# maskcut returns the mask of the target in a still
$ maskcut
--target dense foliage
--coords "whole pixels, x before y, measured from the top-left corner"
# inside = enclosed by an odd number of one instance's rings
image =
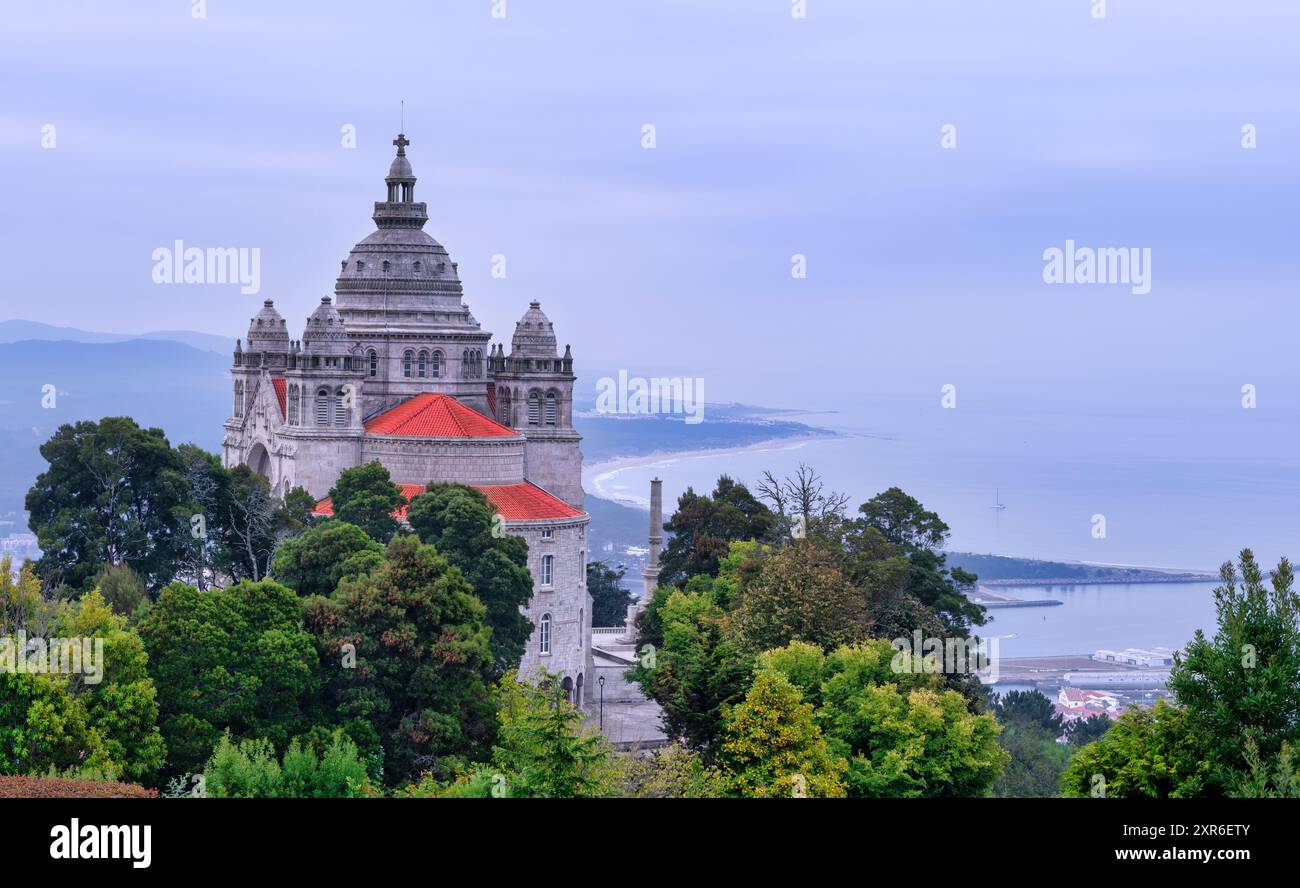
[[[433,546],[449,563],[459,569],[486,610],[486,621],[492,631],[490,640],[495,673],[498,677],[518,665],[533,628],[532,624],[521,612],[533,595],[532,577],[527,564],[528,547],[524,539],[506,533],[485,496],[479,491],[465,485],[429,484],[427,491],[413,498],[408,515],[410,527],[422,541]]]

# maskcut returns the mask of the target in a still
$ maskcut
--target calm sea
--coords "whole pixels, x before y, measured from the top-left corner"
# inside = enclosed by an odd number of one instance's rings
[[[1269,567],[1283,554],[1295,554],[1300,537],[1300,445],[1293,423],[1240,427],[1252,418],[1122,416],[1081,412],[1004,414],[935,410],[895,420],[893,430],[844,423],[834,428],[846,437],[780,442],[762,450],[696,453],[619,465],[601,464],[586,467],[584,480],[588,493],[646,506],[649,479],[663,477],[666,513],[688,486],[708,492],[723,472],[752,485],[766,469],[783,476],[805,463],[815,468],[831,488],[848,492],[856,504],[895,484],[941,515],[951,528],[950,550],[1216,572],[1219,565],[1247,546]],[[1006,509],[989,508],[999,500]]]
[[[1059,606],[1023,608],[990,608],[991,621],[978,631],[985,637],[998,639],[1000,657],[1025,657],[1091,653],[1100,648],[1163,647],[1181,650],[1199,628],[1212,636],[1217,622],[1212,592],[1215,583],[1149,583],[1145,584],[1098,584],[1094,585],[999,587],[999,591],[1024,599],[1054,599],[1064,602]]]

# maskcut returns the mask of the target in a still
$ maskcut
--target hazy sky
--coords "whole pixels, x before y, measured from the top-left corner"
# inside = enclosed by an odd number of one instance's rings
[[[459,261],[468,303],[485,328],[506,339],[529,299],[540,299],[589,381],[593,371],[704,376],[709,398],[817,408],[913,395],[934,400],[946,382],[1012,395],[1153,409],[1153,402],[1198,406],[1256,382],[1279,404],[1295,379],[1297,189],[1300,149],[1300,3],[1108,0],[1105,19],[1093,18],[1094,0],[902,0],[807,0],[807,18],[792,18],[789,0],[506,0],[506,18],[493,18],[493,0],[345,3],[208,0],[205,19],[193,19],[189,0],[94,3],[4,0],[0,38],[0,231],[9,257],[0,267],[0,316],[111,331],[187,328],[242,337],[262,298],[274,298],[296,336],[353,243],[368,233],[405,98],[409,152],[431,219],[426,229]],[[262,294],[241,296],[237,287],[153,285],[151,252],[180,238],[188,245],[261,248]],[[1121,286],[1045,286],[1042,252],[1065,243],[1152,250],[1152,292],[1138,296]],[[506,255],[508,279],[491,279],[492,254]],[[807,279],[790,276],[792,254],[807,256]],[[657,127],[657,148],[640,147],[645,123]],[[54,124],[58,147],[42,149],[43,125]],[[341,128],[356,126],[357,148],[342,148]],[[1255,126],[1258,148],[1242,148],[1243,125]],[[940,145],[946,124],[955,125],[956,149]]]

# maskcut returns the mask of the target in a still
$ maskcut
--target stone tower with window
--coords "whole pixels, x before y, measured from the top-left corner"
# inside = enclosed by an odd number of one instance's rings
[[[508,356],[500,345],[492,353],[490,363],[497,417],[502,423],[523,433],[526,438],[526,467],[530,479],[575,507],[582,508],[581,466],[580,436],[573,427],[573,391],[575,379],[571,351],[567,344],[563,356],[559,355],[553,325],[541,309],[539,302],[533,301],[516,326]]]

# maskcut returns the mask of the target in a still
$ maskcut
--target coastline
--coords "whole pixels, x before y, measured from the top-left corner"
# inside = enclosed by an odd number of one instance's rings
[[[850,436],[840,432],[819,430],[815,433],[781,436],[740,446],[673,451],[658,451],[646,454],[615,457],[584,465],[582,470],[583,484],[588,496],[593,496],[621,505],[648,511],[649,507],[648,496],[629,496],[616,493],[608,489],[609,482],[628,470],[662,466],[666,468],[676,463],[694,459],[706,459],[743,453],[757,453],[798,449],[812,442]]]
[[[683,450],[661,450],[648,453],[610,457],[583,464],[582,483],[587,495],[610,503],[644,512],[650,511],[648,495],[612,490],[613,484],[619,476],[629,471],[660,467],[666,470],[681,462],[743,454],[796,450],[818,441],[857,437],[854,433],[813,427],[809,432],[768,438],[744,445]],[[1013,590],[1017,587],[1068,587],[1098,585],[1138,585],[1219,582],[1217,574],[1197,571],[1077,562],[1082,566],[1103,570],[1127,569],[1141,572],[1136,575],[1102,575],[1065,577],[1033,577],[982,579],[978,583],[985,591],[981,605],[996,607],[1049,606],[1059,604],[1056,600],[1025,600],[996,589]],[[1044,560],[1023,556],[1004,556],[1029,561]]]

